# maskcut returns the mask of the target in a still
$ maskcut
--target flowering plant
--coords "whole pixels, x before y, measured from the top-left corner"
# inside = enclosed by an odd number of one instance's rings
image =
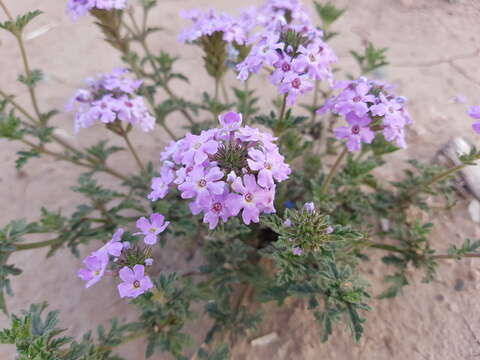
[[[332,67],[339,62],[328,40],[338,35],[329,28],[345,11],[330,4],[313,3],[322,24],[319,28],[299,0],[267,0],[261,7],[244,9],[238,17],[212,10],[180,12],[190,25],[179,34],[179,43],[196,45],[202,50],[204,68],[214,84],[198,101],[186,100],[175,91],[177,82],[189,79],[175,70],[177,58],[163,51],[151,51],[147,39],[159,29],[149,26],[149,14],[158,4],[153,0],[67,0],[67,10],[72,19],[93,15],[108,44],[118,50],[125,67],[92,77],[66,101],[74,133],[107,130],[125,143],[126,148],[103,141],[88,147],[76,146],[50,123],[57,111],[46,111],[36,96],[44,74],[30,67],[24,40],[24,28],[42,13],[35,11],[14,18],[2,0],[0,4],[6,18],[0,28],[10,33],[19,44],[24,71],[18,80],[27,87],[31,109],[0,88],[0,139],[18,142],[25,148],[17,153],[16,168],[20,169],[41,155],[63,161],[88,171],[79,176],[77,185],[71,188],[85,199],[71,214],[42,208],[38,221],[14,220],[0,228],[0,306],[6,314],[11,279],[22,271],[10,262],[12,253],[47,247],[49,257],[65,246],[77,257],[85,253],[79,272],[68,277],[91,293],[109,281],[115,282],[117,297],[138,309],[138,318],[128,323],[112,319],[108,332],[101,324],[97,338],[87,333],[80,342],[59,335],[57,314],[51,311],[43,321],[46,304],[35,304],[20,316],[13,316],[11,328],[0,331],[0,342],[15,344],[20,359],[120,359],[113,351],[122,343],[141,336],[147,339],[146,358],[157,352],[168,352],[175,358],[224,359],[234,355],[237,336],[255,332],[263,318],[258,308],[269,301],[285,306],[287,297],[305,300],[319,324],[320,340],[327,341],[339,321],[347,323],[356,341],[361,338],[370,309],[369,298],[402,296],[402,289],[410,283],[409,266],[424,271],[424,282],[432,281],[442,260],[480,257],[480,241],[465,240],[462,244],[452,244],[446,253],[438,253],[429,235],[433,225],[410,213],[428,213],[432,197],[444,198],[447,207],[457,195],[454,178],[467,167],[476,165],[480,154],[474,147],[457,155],[453,167],[410,161],[403,179],[389,183],[375,171],[387,161],[389,154],[407,147],[409,130],[414,124],[405,99],[386,82],[375,79],[375,70],[387,65],[385,50],[368,44],[363,53],[351,51],[361,72],[345,81]],[[370,289],[363,263],[370,261],[367,253],[384,251],[383,263],[395,270],[385,276],[385,288],[378,295]],[[259,106],[258,89],[249,89],[248,80],[263,71],[276,89],[273,111]],[[145,162],[129,135],[138,129],[143,136],[161,133],[163,150]],[[194,304],[202,304],[210,319],[199,333],[203,340],[192,350],[192,332],[187,325],[194,317]],[[127,148],[139,170],[128,174],[110,164],[111,157]],[[473,106],[466,113],[474,120],[473,131],[480,134],[480,106]],[[177,251],[188,255],[186,260],[168,268],[165,261]],[[184,118],[187,129],[171,128],[170,118]],[[29,242],[28,237],[50,233],[51,239]],[[234,73],[237,87],[226,88],[228,73]],[[96,242],[95,250],[86,255],[83,246]]]

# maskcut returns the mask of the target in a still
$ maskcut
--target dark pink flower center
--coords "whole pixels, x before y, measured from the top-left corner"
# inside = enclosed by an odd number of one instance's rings
[[[102,102],[100,106],[102,109],[106,109],[107,108],[107,104],[103,102]]]
[[[139,288],[140,286],[140,281],[136,280],[133,282],[133,287],[135,288]]]
[[[268,170],[271,170],[272,169],[272,165],[270,163],[266,162],[264,165],[264,168]]]
[[[291,68],[290,64],[286,63],[283,63],[282,66],[282,70],[285,72],[287,72],[291,70]]]
[[[245,200],[245,201],[250,202],[254,201],[253,200],[253,195],[250,193],[248,193],[244,196]]]
[[[311,62],[315,62],[315,60],[316,60],[314,55],[313,54],[309,54],[309,58]]]
[[[206,180],[202,179],[198,182],[198,186],[201,187],[205,187],[206,185]]]
[[[128,101],[125,101],[124,103],[126,107],[132,108],[133,106],[132,102]]]
[[[298,78],[294,79],[292,82],[292,86],[297,89],[300,88],[301,84],[301,80]]]
[[[356,135],[360,133],[360,127],[357,125],[353,125],[351,129],[352,133]]]
[[[361,97],[357,95],[357,97],[356,95],[353,99],[354,102],[360,102],[362,98]]]
[[[217,202],[213,204],[212,209],[216,212],[220,212],[222,209],[222,204],[218,202]]]
[[[390,113],[394,113],[395,109],[394,111],[393,107],[389,107],[388,110]]]

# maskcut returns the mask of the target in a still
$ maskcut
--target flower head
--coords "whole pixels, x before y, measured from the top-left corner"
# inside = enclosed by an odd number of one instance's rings
[[[127,0],[69,0],[67,3],[67,11],[70,15],[73,20],[76,20],[77,18],[86,14],[91,10],[95,8],[105,10],[111,10],[115,9],[119,10],[125,8]]]
[[[352,81],[340,82],[336,87],[341,90],[339,94],[327,100],[323,107],[317,110],[320,115],[330,111],[339,115],[343,115],[348,125],[334,129],[335,136],[339,139],[347,139],[347,146],[350,152],[361,150],[362,143],[371,144],[377,133],[382,133],[384,138],[402,148],[406,147],[405,134],[405,127],[412,124],[412,120],[405,107],[407,100],[403,97],[394,95],[390,92],[391,86],[387,84],[362,78]]]
[[[71,101],[67,105],[67,110],[73,110],[75,104],[77,104],[74,127],[76,133],[82,128],[88,128],[99,122],[106,124],[114,123],[115,121],[119,121],[133,125],[139,125],[145,133],[154,129],[155,119],[149,112],[144,102],[143,97],[136,95],[136,92],[143,82],[132,80],[126,77],[127,73],[126,69],[116,69],[109,73],[100,75],[93,79],[87,81],[87,87],[78,90]]]
[[[164,231],[170,222],[165,220],[164,216],[158,213],[154,213],[150,216],[150,220],[144,217],[137,220],[136,224],[137,228],[141,230],[140,232],[134,233],[134,235],[144,235],[144,240],[145,244],[150,245],[154,245],[157,241],[157,236]]]
[[[118,290],[121,298],[127,297],[131,298],[135,298],[153,288],[153,285],[150,279],[145,273],[145,266],[137,264],[132,269],[128,267],[124,267],[119,271],[119,275],[122,282],[118,286]]]
[[[152,179],[152,192],[148,197],[153,201],[166,195],[173,184],[177,186],[182,198],[191,200],[189,207],[194,215],[203,214],[203,220],[212,229],[216,227],[220,221],[225,221],[241,212],[243,221],[247,224],[259,221],[260,213],[270,213],[275,211],[273,204],[276,184],[287,179],[291,171],[281,155],[272,135],[251,127],[241,127],[241,114],[229,112],[219,116],[220,127],[204,131],[198,135],[188,134],[177,142],[169,144],[160,157],[162,162],[161,177]]]

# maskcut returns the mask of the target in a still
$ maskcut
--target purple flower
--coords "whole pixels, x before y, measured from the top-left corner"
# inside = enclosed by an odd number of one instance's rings
[[[242,217],[245,224],[248,225],[252,222],[259,222],[259,217],[260,213],[268,204],[268,192],[261,188],[257,183],[253,175],[244,175],[242,184],[241,178],[239,178],[232,184],[232,188],[237,194],[230,194],[227,200],[228,207],[232,210],[232,213],[235,217],[243,208]]]
[[[208,159],[208,155],[212,155],[216,153],[219,145],[217,141],[213,140],[208,133],[202,132],[202,134],[198,135],[187,134],[185,138],[185,145],[188,146],[188,150],[183,153],[183,157],[182,162],[186,165],[194,165],[202,163]]]
[[[152,178],[152,182],[151,186],[152,192],[148,196],[148,200],[155,201],[159,199],[163,199],[167,194],[169,190],[169,184],[172,183],[175,177],[175,173],[173,169],[174,164],[166,160],[160,171],[160,177],[156,177]]]
[[[303,252],[301,248],[299,247],[295,247],[292,249],[292,253],[297,256],[303,255],[302,254]]]
[[[291,220],[287,218],[283,223],[283,226],[287,228],[291,227],[292,225],[292,224]]]
[[[346,115],[351,112],[354,112],[359,117],[363,117],[368,112],[369,108],[368,103],[374,103],[375,99],[373,95],[369,94],[371,87],[365,78],[361,78],[355,82],[350,82],[344,90],[339,96],[333,108],[336,112],[342,115]]]
[[[345,126],[334,129],[334,133],[337,139],[347,139],[347,147],[350,152],[359,151],[361,148],[361,143],[363,142],[369,144],[374,140],[375,134],[369,127],[371,120],[368,116],[360,117],[357,116],[353,113],[349,113],[346,117],[349,126]]]
[[[307,75],[303,74],[303,75],[298,74],[292,71],[292,72],[286,74],[283,79],[279,89],[281,94],[287,94],[287,98],[286,100],[288,105],[292,105],[296,102],[296,98],[299,94],[303,94],[312,90],[313,86],[310,80]]]
[[[225,223],[232,214],[226,202],[226,195],[217,195],[209,198],[208,203],[204,207],[205,214],[203,220],[204,223],[208,223],[210,230],[214,229],[217,225],[221,218]]]
[[[309,202],[305,203],[303,207],[304,207],[305,210],[309,213],[313,213],[315,209],[315,206],[313,202]]]
[[[153,213],[150,217],[150,222],[147,218],[143,217],[137,220],[136,224],[137,228],[141,230],[140,232],[134,233],[134,235],[145,235],[144,240],[145,244],[150,245],[154,245],[157,241],[157,236],[164,231],[170,222],[165,220],[164,216],[158,213]]]
[[[85,267],[80,269],[77,274],[82,280],[86,281],[85,287],[88,288],[98,282],[103,276],[105,272],[108,262],[108,255],[104,252],[102,253],[94,253],[83,260]]]
[[[188,175],[184,183],[179,186],[179,190],[181,191],[181,198],[187,199],[197,197],[200,202],[212,195],[220,195],[224,193],[225,181],[218,181],[224,177],[224,173],[217,167],[213,167],[206,172],[202,166],[196,166]]]
[[[332,226],[328,226],[325,232],[327,233],[325,234],[330,234],[334,232],[334,228]]]
[[[145,273],[145,266],[137,264],[133,268],[133,270],[128,267],[124,267],[120,269],[119,274],[120,278],[123,282],[118,285],[118,290],[121,298],[127,297],[131,298],[135,298],[153,288],[153,285],[150,279]]]
[[[242,121],[242,115],[238,113],[231,111],[226,113],[219,116],[219,122],[223,129],[230,132],[231,131],[235,131],[239,129],[241,125]]]
[[[105,245],[95,252],[94,253],[94,254],[99,253],[97,254],[104,253],[114,256],[115,257],[119,257],[124,246],[123,245],[121,241],[124,231],[122,228],[120,228],[116,230],[116,231],[113,235],[110,241],[108,241]]]
[[[273,152],[265,152],[252,148],[248,152],[249,157],[248,164],[251,170],[258,171],[258,184],[265,188],[271,188],[274,184],[274,179],[280,182],[287,179],[291,171],[288,165],[284,164],[284,158],[280,154]]]
[[[145,266],[152,266],[152,265],[154,261],[152,258],[147,258],[146,260],[145,258],[144,264],[145,262]]]
[[[480,106],[473,106],[468,110],[468,114],[471,118],[476,119],[480,119]],[[480,122],[475,122],[472,126],[473,129],[478,133],[480,133]]]

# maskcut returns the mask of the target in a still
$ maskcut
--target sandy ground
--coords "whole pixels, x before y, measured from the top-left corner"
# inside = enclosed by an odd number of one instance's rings
[[[395,155],[384,176],[390,180],[400,174],[399,160],[408,157],[429,159],[433,152],[452,137],[460,135],[478,143],[470,129],[470,120],[464,115],[465,107],[449,101],[454,95],[463,94],[471,105],[480,101],[480,76],[479,57],[467,56],[480,48],[480,3],[476,0],[337,0],[335,4],[348,7],[348,11],[335,27],[343,34],[332,42],[343,66],[356,71],[348,52],[366,40],[389,48],[389,58],[392,64],[378,75],[398,86],[398,92],[410,98],[410,109],[416,123],[409,136],[410,148],[400,155]],[[258,332],[237,343],[233,350],[233,359],[338,359],[379,360],[428,359],[432,360],[473,359],[480,355],[480,303],[477,299],[480,286],[480,261],[467,260],[459,264],[448,260],[440,269],[437,280],[428,285],[421,284],[420,276],[412,273],[411,284],[401,296],[393,300],[370,302],[374,310],[367,315],[366,333],[359,344],[354,344],[347,330],[339,328],[331,342],[320,344],[316,325],[303,302],[297,301],[280,310],[273,305],[264,306],[265,320]],[[99,40],[101,36],[88,16],[73,23],[64,15],[64,0],[5,0],[15,15],[37,7],[46,13],[29,27],[30,31],[51,29],[27,42],[33,68],[42,68],[47,80],[38,87],[42,108],[62,108],[74,90],[82,84],[85,77],[109,70],[120,63],[114,51]],[[87,291],[75,274],[80,262],[64,250],[51,259],[44,259],[44,251],[27,251],[14,255],[11,261],[25,271],[12,281],[16,297],[7,299],[12,313],[25,308],[31,303],[47,301],[62,313],[62,326],[69,327],[71,335],[78,335],[115,315],[127,319],[135,319],[135,310],[116,296],[113,282],[108,281]],[[69,165],[44,158],[32,162],[22,174],[14,170],[14,153],[21,148],[17,144],[0,142],[0,224],[19,218],[36,219],[41,206],[70,212],[80,200],[69,189],[80,172]],[[162,0],[153,15],[156,24],[167,30],[151,38],[151,47],[180,55],[179,68],[191,78],[191,86],[178,85],[186,98],[197,99],[209,79],[201,68],[198,48],[176,44],[176,36],[184,24],[177,15],[180,9],[211,6],[217,9],[236,11],[241,6],[236,2],[217,0]],[[438,226],[433,235],[435,247],[445,249],[450,242],[461,243],[465,237],[480,237],[480,228],[469,220],[465,201],[450,212],[437,212],[433,217]],[[23,103],[27,101],[26,91],[14,83],[21,68],[18,50],[9,34],[0,32],[0,87],[15,93]],[[134,139],[143,158],[155,160],[166,139],[159,132],[146,137],[135,132]],[[385,268],[372,263],[365,266],[375,295],[380,292]],[[143,359],[144,343],[138,340],[121,347],[118,352],[129,360]],[[84,131],[71,141],[86,144],[101,138],[106,134],[99,128]],[[178,247],[167,254],[166,268],[175,269],[185,256]],[[279,340],[265,346],[251,346],[251,339],[276,331]],[[112,164],[125,172],[136,170],[133,162],[120,153]],[[53,121],[71,135],[72,121],[70,114],[61,114]],[[0,359],[14,359],[12,347],[1,346]],[[183,119],[173,116],[169,121],[180,135]],[[241,5],[255,5],[261,1],[245,0]],[[6,325],[8,319],[0,314],[0,326]],[[206,325],[200,321],[194,327],[201,330]],[[153,359],[166,359],[170,357],[156,354]],[[104,182],[111,185],[114,181],[106,176]],[[270,98],[263,98],[262,105],[268,105]]]

